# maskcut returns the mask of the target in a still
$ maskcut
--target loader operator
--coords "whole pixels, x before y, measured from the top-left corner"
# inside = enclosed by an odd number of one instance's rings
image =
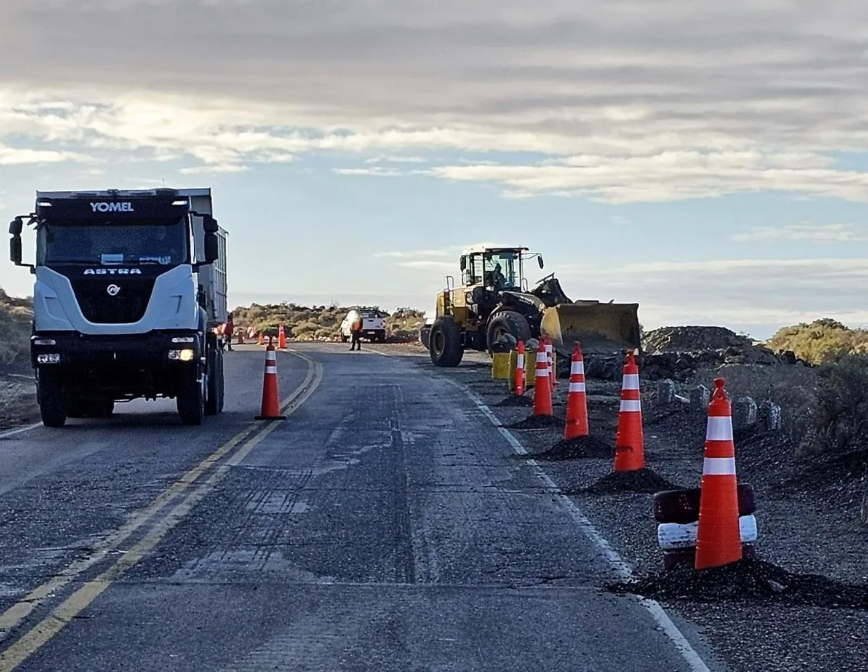
[[[495,264],[494,270],[492,274],[492,285],[495,291],[499,290],[506,286],[506,279],[502,272],[502,268],[499,262]]]

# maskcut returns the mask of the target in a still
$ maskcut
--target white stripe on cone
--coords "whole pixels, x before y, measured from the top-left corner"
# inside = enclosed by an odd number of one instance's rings
[[[622,400],[620,403],[620,412],[641,412],[641,400]]]
[[[575,361],[571,363],[571,375],[584,375],[584,365],[582,361],[576,362]]]
[[[674,550],[695,547],[697,538],[698,522],[693,522],[688,524],[666,523],[658,525],[657,537],[660,548],[664,550]],[[756,541],[758,537],[758,529],[757,520],[753,514],[739,517],[739,525],[741,541],[747,543]]]
[[[705,457],[703,467],[703,475],[724,476],[734,476],[736,473],[736,465],[734,457],[722,458],[711,458]]]
[[[624,374],[623,378],[622,389],[627,390],[640,390],[639,379],[639,374]]]
[[[584,383],[574,383],[570,382],[568,391],[571,393],[586,392],[586,388]]]
[[[518,369],[524,369],[524,354],[520,354],[518,355],[517,356],[517,361],[516,365]]]
[[[713,441],[733,441],[733,436],[732,421],[730,416],[708,416],[706,440]]]

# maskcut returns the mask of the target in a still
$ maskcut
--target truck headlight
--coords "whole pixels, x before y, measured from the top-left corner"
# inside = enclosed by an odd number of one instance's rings
[[[182,361],[187,362],[192,361],[195,357],[195,351],[192,349],[183,349],[179,350],[171,350],[167,353],[170,360]]]
[[[60,363],[61,357],[59,353],[45,353],[37,355],[37,364],[56,364]]]
[[[40,346],[55,346],[57,342],[53,339],[47,338],[36,338],[31,342],[35,345]]]

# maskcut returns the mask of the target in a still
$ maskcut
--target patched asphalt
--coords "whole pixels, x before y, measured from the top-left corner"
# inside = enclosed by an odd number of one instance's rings
[[[507,441],[458,387],[407,360],[328,345],[303,345],[298,349],[321,365],[322,379],[314,394],[235,464],[219,463],[221,479],[160,533],[159,541],[71,618],[65,628],[31,654],[18,669],[111,670],[686,670],[691,668],[637,600],[609,595],[601,587],[616,578],[600,550],[589,541],[561,501],[513,451]],[[0,524],[9,543],[1,551],[4,609],[93,546],[248,423],[260,404],[261,352],[248,350],[227,356],[228,414],[197,429],[179,426],[172,412],[77,423],[67,430],[38,430],[0,441]],[[11,646],[65,598],[127,552],[137,537],[40,607],[0,645]],[[284,353],[279,360],[282,391],[299,386],[308,369],[302,360]]]

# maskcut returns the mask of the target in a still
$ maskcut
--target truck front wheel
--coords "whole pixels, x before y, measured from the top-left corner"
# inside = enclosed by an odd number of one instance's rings
[[[67,417],[63,394],[63,387],[59,376],[54,372],[43,370],[39,372],[37,386],[37,396],[42,422],[45,427],[64,427]]]
[[[205,414],[205,392],[204,387],[198,377],[198,371],[194,368],[186,375],[177,396],[177,409],[184,425],[201,425]]]

